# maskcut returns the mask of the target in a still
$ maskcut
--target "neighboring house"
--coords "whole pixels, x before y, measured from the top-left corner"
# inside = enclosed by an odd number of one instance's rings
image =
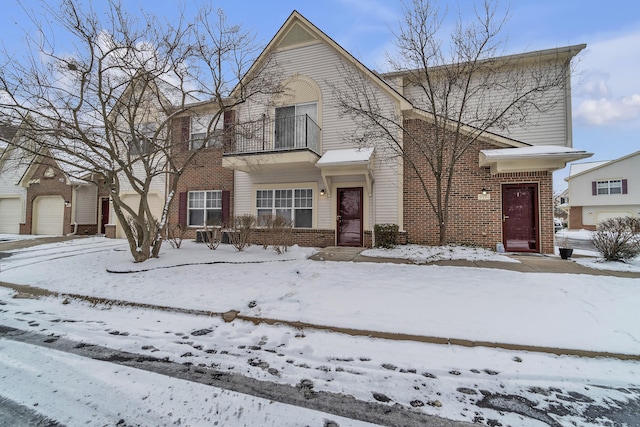
[[[283,73],[282,81],[286,96],[250,100],[238,107],[235,113],[235,134],[230,146],[226,146],[221,165],[234,171],[232,198],[234,215],[283,215],[294,222],[295,243],[308,246],[372,246],[374,224],[393,223],[398,225],[404,240],[411,243],[438,244],[438,228],[416,177],[399,158],[393,159],[382,145],[359,148],[347,139],[356,129],[356,124],[333,104],[332,93],[348,84],[340,70],[359,71],[365,75],[371,90],[380,101],[382,111],[403,113],[406,126],[430,132],[430,119],[411,103],[412,89],[402,74],[378,75],[367,68],[295,10],[268,45],[257,63],[273,54]],[[488,133],[465,155],[451,200],[449,234],[451,242],[493,247],[502,241],[507,250],[551,253],[553,249],[553,212],[552,171],[564,168],[567,162],[592,155],[572,148],[571,133],[570,92],[566,90],[555,110],[531,121],[538,124],[526,129],[514,130],[507,136]],[[584,45],[520,55],[526,67],[528,55],[532,58],[544,55],[561,61],[577,54]]]
[[[27,189],[19,184],[22,177],[29,166],[30,160],[32,156],[18,149],[9,143],[14,136],[7,136],[3,143],[3,147],[0,151],[0,234],[20,234],[20,225],[25,223],[26,201]]]
[[[566,224],[568,216],[568,208],[569,204],[568,189],[564,189],[560,194],[557,194],[554,198],[554,214],[556,219],[559,219]]]
[[[34,155],[22,148],[9,144],[0,158],[0,233],[51,235],[75,234],[84,235],[91,235],[104,232],[104,225],[99,220],[108,210],[108,204],[104,205],[104,199],[108,200],[107,192],[91,182],[72,178],[73,174],[67,165],[61,166],[43,151],[40,155]]]
[[[595,230],[599,223],[612,217],[631,216],[636,217],[640,216],[640,155],[640,151],[625,156],[611,161],[572,164],[569,176],[565,179],[568,183],[568,195],[569,228]]]

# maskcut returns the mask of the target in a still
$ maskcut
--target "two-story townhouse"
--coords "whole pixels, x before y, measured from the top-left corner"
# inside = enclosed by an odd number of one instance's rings
[[[569,176],[565,179],[568,183],[568,196],[569,228],[595,230],[599,223],[610,218],[625,216],[640,217],[640,175],[638,171],[640,167],[640,150],[626,156],[610,161],[595,162],[572,164]]]
[[[411,88],[399,74],[380,76],[371,71],[295,10],[265,49],[257,63],[272,55],[282,71],[284,95],[248,101],[235,110],[234,135],[222,158],[222,166],[234,171],[233,192],[233,211],[236,215],[251,214],[258,216],[281,215],[293,220],[296,243],[301,245],[320,246],[340,245],[371,246],[374,224],[396,223],[408,242],[426,244],[437,244],[437,225],[425,213],[428,209],[424,194],[419,189],[417,178],[405,166],[401,158],[390,155],[384,145],[354,143],[349,138],[356,130],[357,124],[336,107],[332,94],[349,84],[340,70],[359,72],[366,77],[368,88],[380,102],[379,109],[390,116],[399,113],[405,117],[405,128],[423,129],[427,138],[431,123],[412,97]],[[536,117],[534,129],[514,129],[510,135],[486,133],[479,140],[476,149],[467,151],[460,174],[456,178],[450,213],[453,219],[451,241],[491,247],[502,241],[507,250],[551,253],[553,249],[553,213],[552,172],[565,166],[567,162],[587,157],[589,153],[571,148],[570,93],[566,92],[550,116]],[[529,57],[549,56],[564,59],[572,57],[585,46],[581,45],[521,55],[520,61],[525,67]]]

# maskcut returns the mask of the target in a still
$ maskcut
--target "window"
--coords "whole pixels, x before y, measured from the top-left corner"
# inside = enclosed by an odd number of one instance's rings
[[[130,155],[135,157],[149,154],[153,149],[153,139],[158,126],[154,123],[143,123],[138,126],[136,133],[136,137],[129,140],[129,149]]]
[[[195,115],[191,117],[190,136],[190,142],[189,144],[191,150],[203,147],[208,148],[214,147],[221,138],[222,130],[217,128],[209,130],[213,120],[213,115],[208,114],[206,115]],[[205,138],[209,135],[208,139]]]
[[[296,228],[312,228],[313,189],[278,189],[276,190],[258,190],[256,194],[256,201],[258,222],[263,223],[260,218],[276,216],[281,216],[291,220]]]
[[[219,225],[222,223],[222,191],[192,191],[188,193],[188,226]]]
[[[617,194],[621,194],[623,193],[622,189],[623,185],[622,184],[622,180],[610,180],[606,181],[597,181],[597,195]]]

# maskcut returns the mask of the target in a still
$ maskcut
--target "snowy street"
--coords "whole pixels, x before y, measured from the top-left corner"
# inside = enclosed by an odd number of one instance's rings
[[[375,411],[357,409],[372,405],[396,411],[396,416],[433,416],[488,425],[631,425],[640,412],[640,327],[635,310],[640,299],[640,279],[514,272],[505,270],[438,266],[308,261],[311,250],[295,247],[282,256],[255,246],[240,254],[222,246],[216,252],[190,242],[177,251],[165,245],[161,258],[140,264],[130,263],[122,241],[88,238],[18,250],[0,261],[0,281],[39,287],[55,293],[36,299],[7,288],[0,288],[0,324],[5,326],[0,337],[0,397],[32,409],[64,425],[213,425],[327,425],[412,425],[399,419],[374,418]],[[232,310],[248,316],[306,322],[318,325],[504,343],[620,353],[636,360],[585,358],[482,347],[465,347],[362,337],[316,329],[251,323],[237,319],[227,323],[218,314]],[[179,372],[205,372],[211,376],[230,374],[287,388],[293,397],[255,393],[199,382],[194,379],[123,366],[119,351],[138,355],[139,363],[172,365]],[[322,407],[320,395],[351,403],[331,412]],[[91,359],[83,353],[101,345],[114,357]],[[495,258],[501,255],[467,249],[454,256]],[[135,303],[120,305],[92,301],[91,296]],[[67,349],[55,348],[67,342]]]

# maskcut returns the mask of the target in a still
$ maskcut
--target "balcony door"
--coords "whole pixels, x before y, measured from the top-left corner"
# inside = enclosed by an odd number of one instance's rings
[[[298,148],[302,148],[306,147],[307,139],[307,117],[316,122],[317,120],[317,103],[308,103],[276,108],[275,113],[275,142],[274,146],[277,150]]]

